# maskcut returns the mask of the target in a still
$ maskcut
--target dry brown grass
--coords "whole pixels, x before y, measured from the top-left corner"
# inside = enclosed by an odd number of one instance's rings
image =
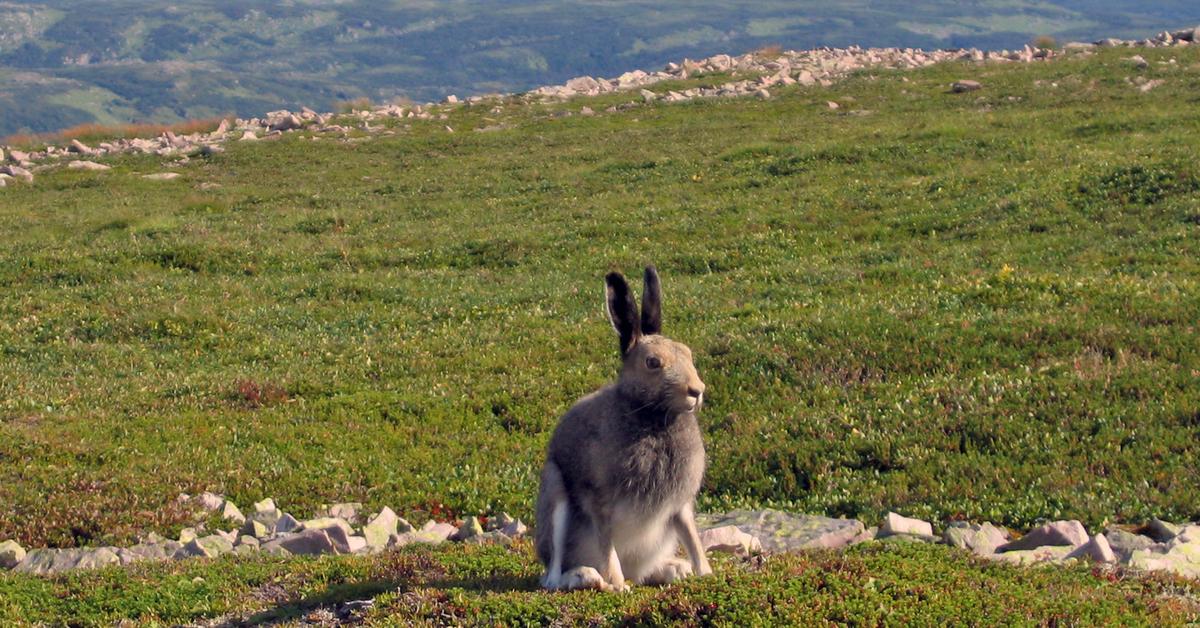
[[[92,123],[78,125],[52,133],[30,134],[16,134],[6,137],[1,143],[12,146],[33,148],[50,144],[61,144],[77,139],[83,142],[101,140],[157,137],[167,132],[183,135],[211,132],[216,129],[222,120],[232,119],[232,115],[205,119],[191,120],[169,124],[132,123],[115,125],[107,125]]]

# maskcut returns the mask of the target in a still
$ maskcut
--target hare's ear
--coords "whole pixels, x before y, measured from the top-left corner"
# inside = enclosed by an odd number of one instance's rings
[[[620,273],[612,272],[606,276],[606,297],[607,309],[610,320],[619,337],[621,352],[623,356],[634,346],[640,333],[636,301],[625,279]]]
[[[659,334],[662,328],[662,316],[661,307],[662,295],[660,281],[655,267],[651,265],[645,268],[644,277],[644,293],[641,314],[641,332],[646,335]]]

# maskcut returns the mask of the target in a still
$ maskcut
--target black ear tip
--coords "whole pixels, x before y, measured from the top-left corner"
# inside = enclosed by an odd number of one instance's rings
[[[652,264],[645,267],[645,277],[649,279],[650,278],[658,278],[658,273],[655,265]]]
[[[620,273],[615,271],[607,274],[605,278],[606,284],[611,287],[628,286],[624,276]]]

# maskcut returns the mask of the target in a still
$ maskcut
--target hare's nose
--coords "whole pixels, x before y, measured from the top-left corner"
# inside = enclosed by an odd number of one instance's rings
[[[704,387],[702,385],[698,387],[692,386],[688,386],[688,396],[694,398],[698,399],[702,395],[704,391]]]

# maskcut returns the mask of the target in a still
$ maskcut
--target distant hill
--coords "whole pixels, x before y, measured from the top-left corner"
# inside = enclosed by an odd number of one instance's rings
[[[613,75],[632,68],[654,67],[674,58],[741,51],[772,44],[793,48],[863,44],[878,46],[1014,48],[1041,34],[1064,40],[1145,36],[1159,30],[1200,22],[1200,4],[1182,0],[1147,3],[1118,0],[995,1],[968,5],[942,0],[912,4],[895,0],[844,3],[764,1],[738,4],[706,0],[678,2],[535,0],[428,2],[415,1],[297,0],[285,3],[230,0],[198,0],[170,5],[142,0],[96,1],[46,0],[38,3],[0,1],[0,135],[54,130],[82,123],[167,122],[232,113],[252,115],[275,108],[305,105],[330,109],[336,101],[360,98],[434,100],[446,95],[517,91],[579,75]]]

